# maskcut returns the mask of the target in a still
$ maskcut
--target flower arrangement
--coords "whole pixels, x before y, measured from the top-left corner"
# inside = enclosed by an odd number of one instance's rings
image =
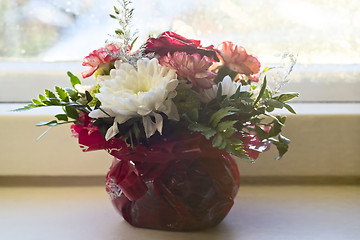
[[[124,195],[131,204],[147,195],[151,186],[160,191],[152,185],[170,168],[169,162],[176,158],[178,154],[192,154],[200,149],[207,153],[208,163],[218,167],[211,170],[211,166],[206,167],[208,172],[221,172],[222,166],[235,166],[227,157],[234,155],[249,161],[253,161],[272,144],[278,149],[280,159],[288,149],[289,140],[280,134],[286,120],[285,116],[274,116],[270,113],[277,108],[285,108],[292,113],[296,113],[287,102],[299,95],[295,93],[283,93],[268,87],[267,75],[273,68],[263,68],[256,57],[247,53],[246,49],[229,41],[222,42],[217,46],[202,46],[199,40],[189,39],[170,31],[165,32],[156,37],[150,37],[138,50],[133,51],[136,35],[132,33],[130,26],[133,10],[129,7],[130,1],[122,0],[122,9],[114,8],[115,14],[110,16],[120,22],[120,28],[115,31],[118,38],[116,42],[109,42],[103,47],[93,51],[83,60],[83,66],[90,67],[81,74],[84,79],[93,77],[97,80],[95,85],[85,85],[83,80],[68,72],[72,88],[55,87],[55,92],[47,90],[30,104],[18,110],[22,110],[50,106],[61,106],[64,112],[55,116],[56,120],[37,125],[42,126],[55,126],[70,123],[72,131],[85,151],[104,149],[116,157],[107,177],[107,189],[113,201]],[[235,196],[239,182],[237,170],[230,170],[229,180],[235,186],[227,191],[230,199]],[[129,205],[121,204],[120,210],[126,220],[136,226],[159,227],[155,225],[138,223],[126,212]],[[210,159],[219,152],[224,163],[219,165]],[[216,223],[225,216],[213,218],[211,224],[206,225],[197,224],[195,229]],[[169,229],[188,229],[177,222]],[[143,216],[153,216],[144,214],[148,209],[142,208]],[[163,154],[172,153],[170,159]],[[185,172],[184,168],[177,165],[178,169]],[[222,179],[227,174],[224,169]],[[220,211],[227,213],[229,208]],[[230,208],[234,201],[229,201]]]

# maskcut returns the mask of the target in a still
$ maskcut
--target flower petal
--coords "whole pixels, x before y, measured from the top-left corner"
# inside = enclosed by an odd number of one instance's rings
[[[162,134],[163,123],[163,119],[161,115],[156,113],[153,113],[153,114],[155,118],[155,123],[157,131],[161,134]]]
[[[156,131],[157,128],[155,123],[151,120],[150,116],[146,116],[142,118],[143,120],[144,129],[146,136],[146,138],[150,138]]]
[[[113,126],[108,129],[105,136],[106,141],[110,140],[112,138],[118,133],[119,133],[118,126],[116,121],[115,120]]]

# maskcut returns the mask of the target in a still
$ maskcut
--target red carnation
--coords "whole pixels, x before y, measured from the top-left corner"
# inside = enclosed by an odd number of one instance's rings
[[[185,52],[189,54],[199,53],[202,57],[206,56],[216,61],[220,61],[219,60],[214,49],[213,45],[206,47],[202,47],[199,40],[188,39],[173,32],[168,31],[163,33],[157,38],[149,38],[146,43],[145,53],[150,53],[154,52],[156,54],[160,56],[165,56],[169,53],[171,54],[175,52]]]

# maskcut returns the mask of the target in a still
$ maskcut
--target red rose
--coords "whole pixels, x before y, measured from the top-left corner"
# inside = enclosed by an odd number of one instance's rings
[[[199,40],[188,39],[173,32],[168,31],[163,33],[157,38],[149,38],[146,43],[145,53],[150,53],[154,52],[156,54],[161,56],[165,56],[169,53],[171,54],[175,52],[185,52],[189,54],[199,53],[202,57],[206,56],[216,61],[220,61],[219,60],[213,47],[213,45],[206,47],[202,47]]]

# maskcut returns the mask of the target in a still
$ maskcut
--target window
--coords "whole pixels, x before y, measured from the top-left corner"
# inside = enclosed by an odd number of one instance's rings
[[[157,34],[169,29],[190,38],[201,39],[203,45],[217,44],[225,40],[230,40],[245,47],[251,53],[260,57],[260,61],[271,64],[278,62],[282,53],[288,51],[298,55],[298,63],[293,74],[291,83],[286,86],[286,90],[300,91],[302,97],[297,101],[360,102],[358,91],[360,83],[360,31],[357,25],[360,21],[360,4],[358,0],[261,0],[257,1],[241,0],[204,0],[198,1],[186,0],[178,1],[156,0],[151,1],[137,0],[132,4],[135,8],[134,25],[139,31],[139,43],[143,42],[149,34]],[[45,87],[51,87],[63,79],[66,85],[66,71],[69,70],[79,74],[82,70],[80,60],[90,52],[102,46],[117,25],[116,21],[108,17],[117,1],[87,0],[56,0],[52,1],[40,0],[2,0],[0,4],[0,80],[9,90],[0,89],[0,102],[27,101]],[[14,94],[18,88],[26,88],[26,92]]]

